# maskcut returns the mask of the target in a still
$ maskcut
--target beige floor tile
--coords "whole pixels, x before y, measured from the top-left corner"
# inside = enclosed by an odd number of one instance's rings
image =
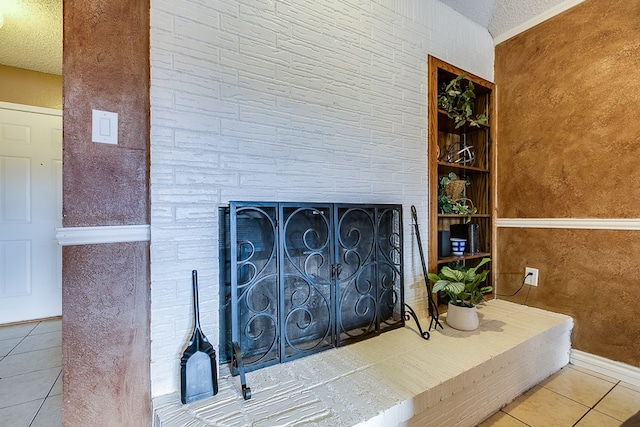
[[[46,398],[41,408],[30,427],[58,427],[62,425],[62,395],[58,395]]]
[[[0,408],[0,425],[10,427],[22,427],[29,426],[41,405],[43,400],[43,398],[20,404],[14,405],[4,408]]]
[[[52,320],[42,321],[38,323],[36,327],[30,333],[30,335],[46,333],[53,332],[60,332],[62,329],[62,319],[54,319]]]
[[[591,370],[584,367],[571,364],[570,364],[566,366],[572,369],[580,371],[599,378],[612,383],[617,384],[619,381],[606,375]]]
[[[17,375],[6,378],[0,378],[0,408],[8,407],[36,400],[41,400],[45,398],[51,389],[60,373],[61,368],[54,368],[25,374]]]
[[[538,427],[554,427],[571,426],[577,422],[589,409],[588,407],[540,386],[536,386],[502,409],[503,411],[528,425]],[[555,408],[551,411],[549,408]]]
[[[20,324],[8,326],[2,326],[0,329],[0,340],[4,340],[14,338],[21,338],[25,336],[35,328],[37,324],[35,323],[23,323],[25,324]]]
[[[631,389],[620,385],[618,385],[593,408],[600,412],[615,418],[620,421],[624,421],[639,411],[640,411],[640,392]]]
[[[57,330],[52,332],[48,332],[35,335],[31,334],[23,339],[11,352],[10,355],[29,352],[35,350],[40,350],[55,347],[61,347],[62,341],[61,333]]]
[[[0,340],[0,357],[3,357],[10,353],[20,342],[22,338],[11,338],[13,339]]]
[[[49,349],[35,350],[30,352],[7,356],[0,361],[0,378],[5,378],[34,371],[56,367],[61,367],[61,347],[54,347]]]
[[[499,411],[488,419],[479,425],[479,427],[527,427],[527,425],[516,419],[504,412]]]
[[[584,405],[592,407],[613,388],[615,384],[581,371],[573,369],[570,367],[565,367],[540,384],[543,387]]]
[[[620,421],[614,418],[594,410],[591,410],[577,423],[575,427],[620,427]]]

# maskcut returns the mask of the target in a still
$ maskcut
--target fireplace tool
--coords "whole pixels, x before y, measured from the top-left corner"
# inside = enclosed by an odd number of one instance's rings
[[[437,305],[434,300],[428,276],[428,272],[426,266],[424,254],[422,246],[418,222],[417,212],[415,205],[411,205],[411,212],[415,229],[415,233],[419,251],[425,283],[428,301],[428,311],[431,318],[429,329],[430,331],[433,327],[435,331],[439,325],[442,330],[444,328],[439,321],[439,311]]]
[[[213,347],[201,330],[199,318],[198,288],[197,279],[197,271],[193,269],[192,273],[194,316],[195,324],[193,332],[186,349],[183,353],[181,360],[181,400],[183,404],[188,403],[215,395],[218,391],[216,353]]]

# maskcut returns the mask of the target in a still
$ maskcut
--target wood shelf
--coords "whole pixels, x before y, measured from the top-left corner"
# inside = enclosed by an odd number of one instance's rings
[[[444,264],[452,262],[468,260],[477,259],[487,257],[491,257],[491,252],[479,252],[477,253],[465,253],[461,256],[451,256],[442,258],[438,258],[438,264]]]
[[[464,219],[469,217],[469,215],[472,219],[475,218],[491,218],[491,214],[474,214],[470,215],[456,214],[443,214],[439,213],[437,214],[438,218]]]
[[[486,174],[490,173],[490,170],[486,168],[481,168],[472,166],[468,166],[451,163],[443,161],[438,161],[437,164],[438,167],[444,169],[448,168],[472,173],[486,173]]]
[[[428,155],[429,177],[429,253],[428,268],[429,272],[436,273],[449,262],[462,262],[469,266],[475,265],[484,257],[496,258],[494,244],[496,237],[494,216],[496,211],[495,204],[495,164],[496,144],[494,84],[429,55],[428,108]],[[456,130],[453,119],[448,117],[446,112],[438,108],[438,95],[440,88],[464,72],[463,87],[466,81],[472,81],[475,87],[476,98],[473,115],[484,113],[489,118],[488,123],[477,127],[461,127]],[[472,215],[448,214],[439,213],[438,200],[440,178],[451,172],[466,178],[470,184],[465,188],[464,197],[471,200],[478,213]],[[483,252],[473,253],[466,253],[462,256],[438,257],[438,231],[447,230],[469,221],[478,225],[479,240],[476,245]],[[443,160],[448,150],[455,153],[464,141],[473,148],[475,160],[471,166],[447,162]],[[487,284],[495,285],[495,261]]]

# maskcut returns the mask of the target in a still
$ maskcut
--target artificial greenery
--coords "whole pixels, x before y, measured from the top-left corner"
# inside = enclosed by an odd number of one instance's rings
[[[451,304],[462,307],[473,307],[483,299],[483,295],[492,292],[492,286],[481,286],[481,283],[485,281],[490,270],[486,269],[479,273],[476,271],[481,267],[490,261],[490,258],[483,258],[474,268],[467,268],[461,265],[453,268],[445,265],[438,274],[430,273],[428,275],[429,280],[433,282],[432,292],[437,293],[442,291],[449,297]]]
[[[474,117],[473,109],[476,96],[474,91],[475,87],[472,81],[468,81],[467,86],[463,89],[461,83],[466,73],[459,75],[448,83],[444,83],[438,95],[438,108],[447,112],[448,117],[454,120],[456,129],[466,125],[478,127],[482,124],[488,123],[488,118],[486,114],[479,114]]]
[[[446,193],[446,186],[451,183],[451,181],[459,180],[458,176],[453,171],[448,174],[440,178],[438,194],[438,205],[441,213],[446,214],[454,214],[467,215],[470,221],[470,215],[477,213],[477,208],[472,205],[470,200],[466,198],[460,198],[453,201]],[[467,178],[466,185],[471,184]]]

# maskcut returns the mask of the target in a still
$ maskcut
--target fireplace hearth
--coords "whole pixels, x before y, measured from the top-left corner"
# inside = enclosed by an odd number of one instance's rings
[[[220,312],[220,360],[230,362],[234,376],[240,374],[245,400],[252,394],[246,384],[244,373],[362,340],[396,328],[404,326],[403,307],[404,299],[402,261],[402,205],[251,202],[231,202],[229,206],[221,209],[220,264],[221,279]]]

